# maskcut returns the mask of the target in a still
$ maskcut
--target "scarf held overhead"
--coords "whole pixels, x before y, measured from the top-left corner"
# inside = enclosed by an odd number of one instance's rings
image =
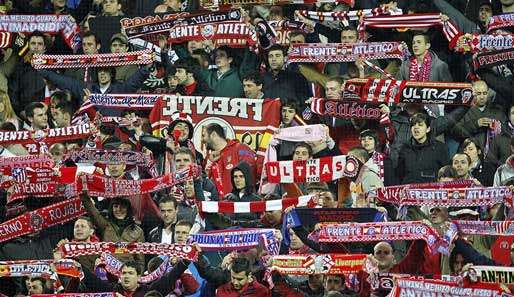
[[[148,50],[142,50],[142,51],[122,53],[93,54],[75,55],[48,55],[44,54],[34,55],[32,58],[31,63],[34,69],[54,69],[96,67],[114,67],[130,65],[146,65],[154,62],[155,58],[155,54],[154,54]]]
[[[51,143],[67,141],[77,139],[87,139],[91,132],[89,123],[84,124],[59,128],[48,129],[33,131],[24,130],[16,131],[0,131],[0,145],[19,144],[25,144],[43,142]]]
[[[288,56],[288,63],[297,63],[302,62],[317,63],[340,62],[354,62],[359,58],[363,58],[367,60],[382,59],[404,59],[409,56],[408,49],[403,49],[400,42],[373,42],[369,43],[357,43],[353,44],[345,43],[330,43],[326,44],[318,43],[295,43],[291,45],[292,49]]]
[[[188,242],[189,244],[196,243],[204,250],[209,251],[245,250],[257,247],[264,237],[268,239],[268,241],[275,241],[277,245],[278,243],[275,237],[275,229],[237,229],[234,230],[209,231],[190,235]],[[273,249],[279,254],[278,253],[278,248]]]
[[[293,275],[329,274],[343,274],[356,273],[365,269],[366,265],[366,259],[367,255],[363,254],[332,254],[312,255],[307,254],[303,255],[279,255],[271,257],[271,270],[282,274]]]
[[[273,183],[294,183],[317,182],[327,182],[339,179],[344,177],[353,178],[357,177],[360,169],[360,163],[356,158],[344,155],[329,157],[324,157],[316,159],[312,159],[305,161],[277,161],[269,162],[265,164],[268,182]]]
[[[466,34],[462,45],[456,47],[454,51],[463,52],[469,52],[473,53],[486,52],[500,50],[510,49],[513,47],[513,43],[514,35],[512,34]]]
[[[322,224],[319,230],[315,231],[308,236],[320,242],[328,242],[332,243],[343,242],[362,242],[385,241],[408,240],[416,240],[421,239],[426,241],[429,248],[432,253],[440,252],[448,256],[449,252],[449,243],[444,240],[440,237],[435,229],[420,221],[412,221],[406,222],[384,222],[362,223]]]
[[[343,100],[358,100],[367,102],[388,103],[444,104],[453,105],[469,105],[472,101],[472,89],[471,84],[467,83],[426,82],[376,79],[351,79],[346,82],[343,87]]]
[[[484,67],[489,67],[498,66],[504,64],[511,64],[514,59],[514,49],[510,48],[508,49],[490,52],[481,53],[473,57],[473,65],[475,70]]]
[[[504,28],[513,27],[514,25],[514,13],[507,13],[505,14],[501,14],[492,16],[488,24],[487,33],[490,33],[495,30]]]
[[[313,98],[311,105],[311,111],[316,114],[320,115],[324,115],[347,119],[364,119],[379,120],[383,117],[379,107],[374,104],[369,104],[360,102],[350,101],[333,100],[320,98]]]
[[[343,3],[353,7],[355,0],[200,0],[200,6],[205,9],[216,10],[220,10],[220,7],[224,8],[229,7],[239,8],[243,5],[272,5],[295,4],[304,4],[327,3]]]
[[[223,22],[209,24],[200,24],[180,26],[175,26],[170,30],[168,42],[172,44],[185,42],[193,40],[199,41],[212,40],[217,45],[230,45],[237,47],[255,46],[257,43],[257,34],[255,30],[244,22],[236,21],[229,21]]]
[[[362,17],[366,16],[393,15],[400,15],[403,13],[401,9],[396,9],[392,10],[387,8],[376,7],[378,8],[360,10],[344,11],[338,11],[328,12],[318,11],[296,10],[297,13],[304,17],[321,22],[328,21],[342,21],[346,27],[349,21],[358,21]]]
[[[281,211],[291,206],[304,207],[316,202],[317,198],[315,195],[306,195],[304,196],[289,198],[286,197],[281,199],[264,201],[241,202],[223,201],[198,201],[198,207],[200,212],[211,213],[258,213],[270,211]]]

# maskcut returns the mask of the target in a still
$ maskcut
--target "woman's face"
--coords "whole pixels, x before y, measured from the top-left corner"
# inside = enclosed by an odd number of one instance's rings
[[[481,152],[479,151],[474,143],[471,143],[463,149],[463,152],[469,156],[471,158],[472,162],[476,162],[479,158],[479,154]]]

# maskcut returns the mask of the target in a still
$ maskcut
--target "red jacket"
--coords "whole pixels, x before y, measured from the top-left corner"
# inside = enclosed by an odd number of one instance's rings
[[[249,297],[271,297],[271,293],[269,289],[256,281],[252,282],[244,287],[239,291],[234,289],[230,282],[223,285],[219,287],[216,291],[216,297],[242,297],[240,296]]]
[[[214,162],[213,166],[217,165],[219,169],[222,186],[223,194],[225,195],[231,192],[232,188],[231,175],[231,170],[243,161],[250,165],[252,176],[253,181],[255,184],[256,168],[256,154],[250,147],[246,145],[233,140],[229,140],[226,147],[222,150],[220,154],[220,158],[215,162]]]

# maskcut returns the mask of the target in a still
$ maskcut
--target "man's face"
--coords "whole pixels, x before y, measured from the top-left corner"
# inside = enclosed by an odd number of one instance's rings
[[[292,250],[296,250],[300,249],[305,245],[292,229],[289,230],[290,240],[290,247]]]
[[[336,100],[340,100],[341,98],[341,85],[336,81],[328,81],[325,86],[325,91],[326,97],[327,99]]]
[[[426,53],[430,47],[430,43],[426,43],[423,35],[415,35],[412,41],[412,45],[413,51],[415,56],[420,56]]]
[[[218,68],[230,68],[230,63],[232,62],[232,58],[229,58],[226,52],[221,50],[219,50],[216,52],[215,59],[215,63]]]
[[[94,36],[87,36],[82,39],[82,46],[84,54],[97,54],[99,49],[99,45],[97,45],[96,41]]]
[[[69,123],[69,115],[65,113],[64,113],[62,109],[55,109],[55,111],[53,115],[54,123],[55,121],[56,125],[58,128],[67,127]]]
[[[203,46],[201,41],[189,41],[187,45],[187,48],[190,54],[192,54],[193,51],[197,49],[203,49]]]
[[[514,5],[514,0],[500,0],[501,4],[505,6],[507,6]]]
[[[46,108],[35,108],[34,110],[34,114],[32,118],[28,119],[31,120],[32,127],[36,130],[44,129],[48,128],[48,117],[46,112]]]
[[[348,43],[352,44],[357,42],[358,40],[358,35],[356,31],[354,30],[343,30],[341,33],[341,43]]]
[[[388,269],[393,266],[394,257],[392,248],[388,243],[382,242],[376,245],[374,249],[374,256],[377,260],[379,269]]]
[[[510,108],[509,117],[510,123],[514,125],[514,105]]]
[[[269,52],[268,57],[268,61],[270,66],[273,71],[278,71],[282,70],[283,67],[285,62],[285,58],[282,50],[274,50]]]
[[[108,70],[104,69],[98,71],[98,82],[103,85],[107,84],[111,82],[111,74]]]
[[[488,101],[488,87],[485,83],[481,82],[476,82],[478,83],[473,84],[473,94],[475,101],[477,107],[485,107]]]
[[[118,3],[118,0],[104,0],[103,5],[103,10],[104,14],[109,15],[114,15],[118,14],[118,13],[121,8],[121,4]]]
[[[125,174],[126,164],[124,163],[109,163],[108,162],[107,167],[109,174],[110,177],[118,178]]]
[[[64,8],[66,4],[66,0],[52,0],[51,2],[55,8],[60,9]]]
[[[452,167],[454,167],[457,172],[459,178],[464,178],[468,176],[469,172],[469,165],[467,156],[464,154],[455,154],[452,160]]]
[[[280,223],[282,216],[282,211],[278,210],[274,211],[266,211],[264,214],[264,216],[267,221],[273,225]]]
[[[292,161],[305,161],[309,159],[310,158],[308,149],[302,146],[298,147],[294,150]]]
[[[292,37],[290,37],[290,44],[305,43],[306,43],[305,37],[301,34],[297,35],[296,35]]]
[[[118,39],[115,39],[111,44],[111,52],[114,53],[125,53],[128,51],[128,47],[127,44],[124,43]]]
[[[175,130],[181,131],[179,132],[181,133],[179,138],[178,141],[183,142],[181,141],[185,141],[188,139],[189,133],[190,132],[188,124],[187,124],[184,122],[179,122],[175,125],[174,130]]]
[[[250,80],[243,80],[243,87],[245,95],[246,98],[257,99],[260,95],[262,91],[262,85],[258,85],[254,82]]]
[[[128,209],[126,205],[119,203],[114,203],[112,207],[114,217],[119,220],[123,220],[127,217],[128,211]]]
[[[375,149],[375,140],[373,137],[369,136],[365,136],[360,138],[360,142],[362,147],[369,153],[373,152]]]
[[[83,219],[79,219],[75,222],[74,227],[74,239],[78,241],[88,241],[90,237],[94,232],[94,231],[91,227],[88,221]]]
[[[474,143],[470,142],[463,150],[463,152],[469,156],[473,162],[477,160],[478,160],[480,152]],[[471,164],[470,165],[471,167]]]
[[[428,132],[429,134],[430,128],[424,123],[426,122],[417,122],[419,123],[414,123],[411,127],[411,132],[413,136],[414,139],[419,143],[424,143],[426,140]]]
[[[181,170],[181,169],[185,168],[193,163],[189,154],[180,153],[175,155],[175,166],[177,170]]]
[[[242,171],[238,170],[235,170],[233,174],[234,187],[238,190],[242,190],[245,188],[246,184],[245,177]]]
[[[46,48],[43,37],[39,36],[34,36],[29,39],[29,51],[34,54],[42,54],[45,52]]]
[[[43,294],[44,292],[44,286],[41,280],[32,280],[30,281],[29,282],[28,291],[29,295],[38,294]]]
[[[432,224],[441,224],[447,220],[448,218],[448,214],[446,209],[445,208],[441,208],[438,207],[430,209],[429,214],[429,219]]]
[[[176,222],[177,214],[175,206],[172,202],[166,202],[162,203],[159,203],[160,215],[165,225],[166,226],[167,226]]]
[[[490,5],[482,5],[481,7],[480,5],[478,16],[480,22],[484,24],[488,24],[489,20],[492,16],[493,15],[492,10]]]
[[[178,81],[178,84],[183,85],[185,85],[186,84],[188,79],[186,70],[183,68],[177,68],[175,74],[176,77]]]
[[[175,227],[174,239],[176,244],[186,244],[191,228],[190,228],[187,226],[181,225],[179,225]]]
[[[213,145],[212,140],[210,136],[207,132],[207,129],[204,128],[202,132],[202,142],[205,143],[207,149],[213,149]]]
[[[237,273],[231,270],[231,282],[234,289],[239,291],[240,290],[248,283],[249,283],[249,275],[247,275],[245,271],[244,271]]]
[[[326,275],[325,280],[325,286],[324,286],[326,291],[339,291],[343,289],[344,289],[344,285],[342,276],[336,275]]]
[[[120,280],[122,286],[124,290],[132,292],[136,290],[138,286],[138,275],[136,270],[134,267],[130,267],[124,266],[121,271],[121,275]]]
[[[168,7],[173,8],[171,9],[175,12],[177,12],[181,10],[181,1],[175,0],[166,0],[165,3]]]
[[[286,125],[290,125],[293,120],[296,114],[296,112],[294,108],[283,106],[281,109],[282,123]]]

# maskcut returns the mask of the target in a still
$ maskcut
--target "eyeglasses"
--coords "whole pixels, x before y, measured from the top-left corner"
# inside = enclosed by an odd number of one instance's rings
[[[437,212],[441,212],[441,209],[439,208],[434,208],[430,209],[429,213],[431,214]]]
[[[375,254],[379,255],[384,254],[382,255],[387,255],[391,254],[391,251],[387,250],[378,250],[374,252],[376,253]]]

